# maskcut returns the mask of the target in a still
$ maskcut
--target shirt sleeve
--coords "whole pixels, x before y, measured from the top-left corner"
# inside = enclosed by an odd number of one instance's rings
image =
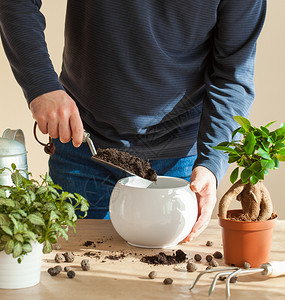
[[[194,167],[200,165],[204,166],[213,172],[217,179],[218,186],[228,167],[228,157],[222,152],[211,148],[224,141],[230,141],[233,130],[237,128],[238,124],[233,120],[233,116],[238,115],[248,117],[251,106],[255,96],[254,87],[254,71],[256,47],[257,40],[262,28],[264,22],[266,11],[266,0],[221,0],[217,12],[217,23],[214,31],[212,57],[210,59],[209,67],[205,75],[205,82],[207,91],[207,95],[204,100],[200,125],[197,143],[197,150],[198,154]]]
[[[40,11],[41,4],[41,0],[0,0],[0,31],[4,50],[9,61],[12,70],[17,81],[22,88],[28,104],[36,97],[42,94],[59,89],[64,90],[54,69],[49,56],[44,34],[45,26],[45,19],[43,15]]]

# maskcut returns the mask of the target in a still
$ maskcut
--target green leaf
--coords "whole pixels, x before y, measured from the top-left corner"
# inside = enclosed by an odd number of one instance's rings
[[[12,181],[15,185],[16,187],[20,186],[23,180],[23,179],[22,175],[18,172],[14,172],[16,173],[12,173],[11,177]]]
[[[0,197],[3,198],[7,198],[6,195],[6,191],[2,189],[0,189]]]
[[[35,209],[39,209],[44,205],[42,203],[38,201],[34,201],[32,204],[32,208]]]
[[[276,151],[276,150],[280,150],[285,148],[285,144],[282,142],[278,142],[274,145],[273,149]]]
[[[14,242],[11,238],[10,240],[6,242],[5,249],[6,254],[8,254],[8,255],[12,253],[14,248]]]
[[[239,157],[241,156],[233,154],[229,154],[228,163],[232,163],[237,161],[241,158]]]
[[[44,204],[42,208],[44,212],[45,211],[50,211],[55,210],[57,209],[56,205],[52,202],[48,202]]]
[[[275,164],[276,163],[272,160],[261,160],[261,165],[263,169],[270,169],[274,168]]]
[[[36,237],[34,233],[32,231],[28,231],[24,233],[23,234],[24,239],[30,239],[34,241],[36,241]]]
[[[53,210],[52,212],[51,210],[49,220],[52,221],[50,220],[55,220],[59,219],[59,217]]]
[[[32,224],[37,225],[43,225],[44,227],[45,223],[44,220],[42,218],[35,214],[31,214],[27,216],[27,218]]]
[[[245,132],[243,128],[241,127],[239,127],[233,131],[232,136],[232,140],[236,135],[237,133],[244,134],[245,134]]]
[[[282,150],[278,151],[278,154],[285,156],[285,149],[280,149]]]
[[[261,126],[260,128],[261,132],[262,130],[263,136],[267,138],[270,134],[270,131],[265,127]]]
[[[17,219],[13,216],[18,214],[11,213],[10,215],[9,213],[9,218],[12,222],[14,224],[14,228],[17,230],[19,230],[19,225]]]
[[[260,161],[257,161],[253,163],[253,165],[252,163],[250,167],[248,167],[249,170],[254,173],[260,172],[262,170],[262,166]]]
[[[266,128],[270,126],[271,125],[277,121],[273,121],[264,126],[266,127]]]
[[[33,203],[36,199],[36,195],[35,192],[31,191],[29,191],[30,198]]]
[[[11,222],[10,219],[7,215],[2,213],[1,215],[0,213],[0,226],[4,226],[2,225],[6,226],[7,225],[8,227]]]
[[[57,190],[51,186],[47,186],[47,188],[46,186],[47,190],[57,196],[59,196],[59,194]]]
[[[48,239],[47,241],[46,239],[45,244],[43,248],[43,253],[45,254],[50,253],[53,249],[52,250],[52,245]]]
[[[30,194],[26,193],[27,194],[23,194],[22,197],[28,205],[30,205],[32,201],[31,200]]]
[[[64,200],[69,199],[74,199],[75,198],[74,195],[68,192],[64,192],[61,194],[61,198]]]
[[[45,193],[46,191],[46,187],[44,186],[42,186],[38,188],[36,192],[36,195],[40,195]]]
[[[277,136],[275,137],[280,136],[284,136],[285,134],[285,127],[283,127],[276,129],[274,132],[274,134]]]
[[[1,241],[6,242],[12,239],[11,236],[4,234],[5,235],[1,235]]]
[[[1,229],[7,234],[11,236],[13,235],[13,233],[9,226],[4,226],[6,225],[2,226],[1,225]]]
[[[250,183],[253,185],[255,185],[259,180],[257,176],[253,175],[250,177]]]
[[[23,251],[27,253],[31,252],[32,251],[32,247],[29,243],[25,243],[22,247]]]
[[[13,163],[12,162],[11,167],[14,172],[16,170],[16,166],[15,163]]]
[[[5,250],[5,243],[1,243],[0,241],[0,252]]]
[[[14,235],[14,239],[22,243],[24,242],[24,238],[23,238],[22,234],[18,233]]]
[[[0,198],[1,204],[2,205],[9,207],[14,207],[15,205],[15,203],[12,199]]]
[[[57,224],[53,224],[53,226],[55,229],[55,230],[59,232],[59,236],[64,236],[62,237],[66,240],[68,240],[68,236],[66,230],[67,229],[63,229],[62,226],[61,226]]]
[[[235,149],[225,146],[214,146],[213,149],[214,149],[227,152],[229,153],[238,154]]]
[[[22,209],[20,209],[16,211],[23,217],[26,217],[27,215],[27,213]]]
[[[275,164],[274,169],[274,170],[278,169],[280,164],[278,159],[275,157],[273,157],[273,160]]]
[[[74,222],[70,220],[66,220],[66,225],[70,227],[74,227],[75,226]]]
[[[261,144],[263,148],[265,151],[269,151],[269,149],[270,143],[267,141],[262,141]]]
[[[46,182],[50,185],[53,184],[53,180],[52,179],[48,173],[46,173],[44,177]]]
[[[245,138],[244,143],[244,149],[247,155],[250,155],[254,153],[254,151],[256,143],[255,137],[253,133],[254,132],[250,132],[250,134],[249,132]]]
[[[22,252],[22,247],[20,243],[18,242],[16,242],[14,246],[13,253],[13,257],[16,258],[20,256]]]
[[[285,161],[285,155],[277,154],[276,157],[279,161]]]
[[[68,215],[68,218],[71,219],[75,212],[73,205],[67,202],[66,204],[65,202],[65,207],[67,211]]]
[[[271,159],[270,154],[266,151],[261,148],[259,148],[257,152],[258,155],[265,159],[269,159],[267,160]]]
[[[233,119],[242,127],[247,131],[249,131],[250,127],[251,129],[251,124],[249,120],[244,117],[240,116],[234,116]]]
[[[243,183],[246,183],[252,174],[252,172],[248,169],[245,168],[241,173],[241,179]]]
[[[239,167],[238,167],[234,169],[230,176],[230,181],[233,185],[234,184],[238,177],[239,171]]]
[[[264,171],[261,171],[254,174],[259,180],[264,180],[264,174],[265,176]]]

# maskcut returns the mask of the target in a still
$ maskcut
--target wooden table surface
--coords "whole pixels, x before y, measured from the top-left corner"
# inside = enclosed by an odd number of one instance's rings
[[[193,290],[189,292],[189,287],[199,273],[205,269],[207,265],[205,258],[207,254],[212,254],[216,251],[222,251],[221,236],[221,230],[216,220],[211,220],[210,225],[200,236],[190,243],[184,243],[170,249],[148,249],[138,248],[128,245],[115,231],[110,221],[106,220],[79,220],[77,224],[77,234],[70,234],[68,242],[60,241],[61,248],[43,256],[43,260],[40,283],[33,287],[15,290],[0,290],[0,300],[28,300],[107,299],[165,299],[226,299],[225,292],[225,282],[218,281],[214,292],[208,298],[208,290],[212,281],[213,275],[204,275]],[[237,282],[231,284],[231,299],[285,299],[285,277],[270,278],[258,274],[254,275],[240,275]],[[140,261],[141,257],[147,255],[155,255],[162,251],[172,255],[179,248],[187,254],[187,258],[192,258],[197,253],[202,254],[202,261],[197,264],[198,270],[192,273],[186,271],[186,262],[175,265],[150,265]],[[73,263],[61,263],[61,267],[70,266],[76,273],[75,278],[69,279],[64,271],[53,278],[47,273],[47,269],[59,264],[54,261],[55,253],[63,253],[70,250],[76,255]],[[285,260],[285,220],[279,220],[274,230],[271,255],[271,260]],[[80,266],[81,261],[85,258],[89,259],[92,268],[88,271],[83,271]],[[149,271],[157,271],[157,276],[154,280],[148,278]],[[163,280],[170,276],[173,280],[172,285],[164,285]],[[212,247],[205,246],[208,240],[214,241]],[[126,256],[115,260],[107,256],[119,257],[123,254]],[[225,265],[222,259],[217,259],[221,267]],[[87,241],[94,242],[89,246],[82,245]],[[88,251],[93,256],[87,256]]]

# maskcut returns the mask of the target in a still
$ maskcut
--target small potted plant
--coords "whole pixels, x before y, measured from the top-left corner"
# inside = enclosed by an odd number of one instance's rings
[[[89,205],[86,199],[78,194],[73,194],[63,191],[62,188],[54,183],[48,174],[40,176],[42,183],[30,178],[32,174],[16,168],[15,164],[11,164],[11,169],[7,167],[0,169],[0,175],[5,171],[11,172],[11,178],[14,185],[8,186],[0,185],[0,270],[0,288],[19,288],[32,286],[38,283],[40,279],[41,258],[43,253],[48,253],[52,251],[52,244],[55,244],[60,236],[67,240],[69,227],[75,231],[77,216],[75,212],[79,209],[82,213],[81,218],[85,217],[87,213]]]
[[[237,163],[237,167],[231,172],[230,179],[232,185],[220,200],[218,216],[222,231],[225,262],[230,265],[241,266],[245,262],[250,263],[252,267],[259,267],[260,265],[269,261],[272,233],[274,227],[277,219],[277,215],[273,213],[273,207],[270,194],[262,182],[271,169],[278,169],[280,161],[285,161],[285,123],[281,124],[280,128],[270,132],[268,128],[273,122],[259,128],[252,126],[249,120],[241,116],[235,116],[234,120],[241,126],[232,133],[232,141],[223,142],[213,148],[228,153],[228,163]],[[228,210],[229,206],[233,199],[241,201],[242,210]],[[235,139],[239,133],[240,138]]]

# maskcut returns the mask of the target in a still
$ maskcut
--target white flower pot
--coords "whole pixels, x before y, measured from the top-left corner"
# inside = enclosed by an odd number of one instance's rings
[[[31,242],[33,250],[29,253],[23,257],[22,262],[19,264],[15,258],[11,255],[7,255],[4,250],[0,252],[0,289],[14,289],[25,288],[33,286],[39,283],[40,279],[41,268],[42,254],[43,244]]]

